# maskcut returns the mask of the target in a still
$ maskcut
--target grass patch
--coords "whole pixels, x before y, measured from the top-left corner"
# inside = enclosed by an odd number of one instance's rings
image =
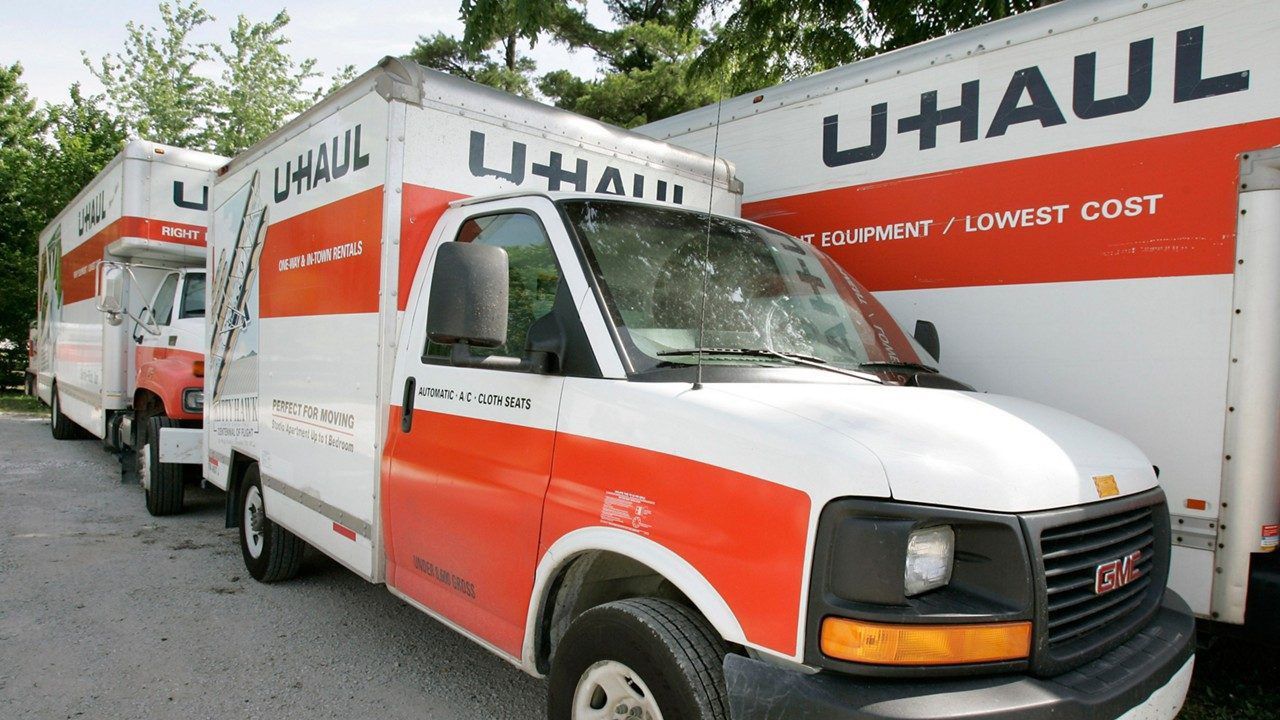
[[[1195,670],[1185,706],[1179,716],[1179,720],[1274,720],[1280,713],[1280,654],[1262,645],[1246,642],[1238,638],[1216,637],[1208,648],[1197,650]]]
[[[46,407],[36,398],[14,391],[2,391],[0,395],[0,413],[43,414]]]

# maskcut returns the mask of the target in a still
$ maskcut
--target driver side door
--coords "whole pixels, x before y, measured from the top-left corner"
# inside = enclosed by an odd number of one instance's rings
[[[405,318],[409,347],[399,365],[392,392],[404,401],[399,415],[393,413],[388,430],[390,461],[383,486],[388,560],[388,583],[415,601],[510,656],[519,657],[535,570],[543,502],[550,476],[557,418],[564,377],[554,368],[549,372],[453,366],[448,358],[451,347],[429,342],[426,336],[430,275],[434,263],[429,264],[417,311]],[[445,230],[444,241],[487,244],[505,249],[508,262],[508,330],[504,345],[481,353],[520,358],[527,352],[531,327],[552,313],[558,293],[565,293],[560,265],[544,222],[553,219],[514,205],[500,210],[488,204]]]

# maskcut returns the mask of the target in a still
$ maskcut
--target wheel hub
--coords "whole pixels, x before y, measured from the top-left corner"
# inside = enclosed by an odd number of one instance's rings
[[[249,489],[245,498],[244,507],[244,515],[242,519],[244,538],[250,557],[257,558],[261,556],[264,544],[265,516],[261,493],[255,485]]]
[[[613,660],[602,660],[591,665],[583,674],[574,693],[573,720],[662,720],[662,714],[652,694],[640,676],[624,664]]]

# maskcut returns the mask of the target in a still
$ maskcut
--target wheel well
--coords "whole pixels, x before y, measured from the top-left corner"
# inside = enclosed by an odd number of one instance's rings
[[[540,672],[549,672],[551,659],[556,646],[573,620],[591,608],[614,601],[639,597],[649,597],[665,599],[685,605],[697,612],[697,607],[672,583],[658,572],[627,556],[607,551],[591,551],[581,553],[567,561],[549,585],[549,590],[543,603],[537,627],[537,639],[534,652],[537,667]]]
[[[239,514],[236,507],[242,479],[248,468],[256,462],[253,458],[238,452],[232,452],[231,467],[226,488],[225,503],[225,528],[238,528],[240,524]]]
[[[135,393],[133,404],[134,417],[138,420],[144,420],[148,417],[157,413],[164,414],[164,406],[163,401],[157,394],[145,389],[137,389]]]

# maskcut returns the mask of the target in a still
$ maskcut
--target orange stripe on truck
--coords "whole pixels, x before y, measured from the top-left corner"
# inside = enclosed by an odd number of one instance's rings
[[[743,216],[801,237],[824,250],[872,291],[1220,274],[1233,272],[1239,153],[1280,143],[1280,120],[1274,119],[778,198],[744,204]]]
[[[556,438],[553,480],[547,495],[542,534],[542,550],[577,528],[604,525],[640,533],[674,552],[696,568],[728,603],[749,641],[787,655],[795,654],[811,501],[806,493],[756,477],[665,453],[560,432]]]
[[[555,541],[576,529],[603,526],[643,535],[685,559],[714,586],[736,616],[748,640],[789,656],[796,652],[811,501],[806,493],[755,477],[676,456],[602,440],[479,419],[415,410],[413,432],[405,436],[399,431],[400,407],[391,407],[382,496],[388,583],[507,653],[519,658],[537,563]]]
[[[259,313],[261,317],[289,317],[378,312],[383,187],[379,186],[340,199],[314,209],[273,223],[268,228],[260,260],[259,291]]]
[[[93,298],[95,293],[95,275],[93,264],[103,259],[106,247],[120,238],[137,238],[152,241],[199,247],[205,247],[206,227],[136,216],[124,216],[114,221],[74,248],[65,253],[61,259],[61,273],[63,288],[63,305]]]

